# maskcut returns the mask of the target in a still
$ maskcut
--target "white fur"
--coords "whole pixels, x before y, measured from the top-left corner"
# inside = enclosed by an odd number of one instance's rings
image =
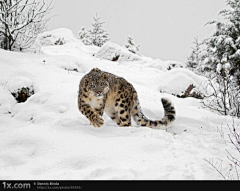
[[[103,98],[99,98],[94,96],[91,98],[91,102],[90,100],[86,102],[90,105],[91,108],[99,108],[100,106],[101,101],[99,101]]]

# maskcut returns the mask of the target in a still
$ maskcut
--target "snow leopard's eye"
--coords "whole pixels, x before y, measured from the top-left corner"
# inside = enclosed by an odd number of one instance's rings
[[[90,87],[91,88],[95,88],[95,85],[91,84]]]

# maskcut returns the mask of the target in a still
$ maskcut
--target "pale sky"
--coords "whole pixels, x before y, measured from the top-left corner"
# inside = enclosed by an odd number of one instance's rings
[[[162,60],[175,60],[185,62],[190,54],[193,46],[194,37],[198,37],[199,40],[209,37],[214,31],[215,27],[210,25],[204,26],[207,22],[220,19],[218,15],[220,11],[226,8],[225,0],[55,0],[52,14],[57,16],[52,18],[48,24],[48,29],[50,30],[64,27],[72,30],[74,34],[78,36],[78,33],[84,25],[87,29],[91,29],[91,24],[93,21],[93,16],[97,14],[105,23],[102,27],[110,33],[110,41],[118,44],[122,46],[126,43],[128,35],[132,36],[136,44],[140,44],[140,53],[144,55],[157,59],[158,58]]]

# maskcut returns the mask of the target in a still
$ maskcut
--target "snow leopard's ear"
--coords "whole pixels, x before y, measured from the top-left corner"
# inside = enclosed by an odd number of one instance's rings
[[[98,68],[93,68],[92,71],[95,72],[99,72],[102,71]]]
[[[84,85],[87,86],[88,86],[88,84],[90,80],[90,78],[86,76],[84,78]]]
[[[102,77],[106,80],[108,80],[108,73],[104,72],[102,75]]]

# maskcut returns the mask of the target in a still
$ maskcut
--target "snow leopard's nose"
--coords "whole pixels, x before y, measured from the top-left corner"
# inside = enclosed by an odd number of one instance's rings
[[[102,98],[103,95],[102,92],[98,91],[96,94],[96,97],[101,98]]]
[[[101,91],[97,91],[97,96],[102,96],[102,92]]]

